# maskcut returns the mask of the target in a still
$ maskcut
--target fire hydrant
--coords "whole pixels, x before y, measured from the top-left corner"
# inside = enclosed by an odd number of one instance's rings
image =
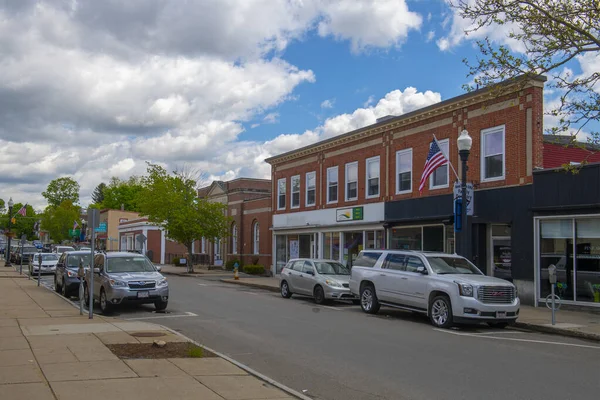
[[[237,262],[234,265],[234,280],[239,280],[239,276],[238,272],[239,266]]]

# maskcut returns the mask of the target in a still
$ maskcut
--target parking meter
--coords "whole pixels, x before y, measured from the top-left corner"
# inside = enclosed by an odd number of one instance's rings
[[[37,286],[40,286],[41,275],[42,263],[42,256],[43,255],[39,254],[38,259],[38,279]]]
[[[554,285],[557,281],[556,268],[556,266],[552,264],[548,268],[549,277],[548,275],[549,282]]]
[[[548,278],[551,285],[551,289],[552,305],[551,309],[552,311],[552,325],[555,325],[556,319],[555,320],[556,302],[555,289],[555,285],[557,281],[556,270],[556,266],[552,264],[548,267],[549,276],[548,274]]]
[[[83,281],[85,274],[85,272],[82,258],[80,258],[79,263],[77,275],[79,279],[79,289],[78,293],[79,295],[80,315],[83,315],[84,307],[84,294],[85,294],[83,285]]]

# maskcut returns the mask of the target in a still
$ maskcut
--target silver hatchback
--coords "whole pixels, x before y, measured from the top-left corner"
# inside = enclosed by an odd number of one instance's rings
[[[349,287],[350,271],[340,263],[332,260],[310,259],[291,259],[283,269],[280,276],[280,288],[282,297],[289,298],[294,294],[304,295],[313,297],[317,304],[322,304],[330,300],[349,300],[356,304],[360,304],[358,298],[351,293]]]

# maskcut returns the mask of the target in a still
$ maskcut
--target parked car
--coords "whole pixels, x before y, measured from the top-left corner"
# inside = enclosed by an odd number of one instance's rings
[[[89,247],[79,247],[78,251],[86,251],[91,252],[91,248]]]
[[[50,244],[44,244],[42,250],[42,252],[47,253],[51,253],[52,251],[52,245]]]
[[[36,247],[39,250],[43,248],[43,245],[41,241],[39,240],[34,240],[33,242],[32,240],[32,245]]]
[[[160,268],[155,266],[147,257],[138,254],[125,252],[97,253],[94,258],[94,269],[86,271],[84,288],[86,293],[85,297],[86,305],[89,301],[89,284],[91,280],[91,273],[95,274],[94,278],[93,295],[94,299],[99,301],[101,311],[105,314],[110,312],[113,307],[123,303],[154,304],[157,311],[162,311],[167,308],[169,295],[169,288],[167,280],[160,272]]]
[[[60,293],[65,297],[78,296],[79,291],[80,279],[78,275],[78,270],[80,265],[85,269],[89,269],[91,262],[91,253],[87,251],[68,251],[63,253],[58,260],[55,271],[54,282],[55,291]]]
[[[361,308],[365,313],[376,314],[381,306],[389,306],[426,314],[434,326],[442,328],[450,328],[454,323],[467,322],[486,322],[494,327],[503,328],[517,320],[520,304],[516,288],[513,284],[505,280],[484,275],[477,267],[463,257],[444,253],[433,253],[410,251],[367,250],[360,253],[353,266],[349,283],[351,292],[360,296]]]
[[[38,273],[39,265],[39,259],[42,258],[42,266],[40,274],[45,273],[55,273],[57,263],[59,259],[58,254],[48,253],[42,253],[38,252],[30,259],[29,264],[29,271],[30,275],[34,275]]]
[[[61,254],[67,251],[75,251],[75,249],[71,246],[55,246],[53,250],[54,253]]]
[[[282,297],[289,298],[294,294],[312,296],[317,304],[322,304],[330,300],[351,300],[358,304],[358,298],[350,292],[349,285],[350,271],[339,262],[331,260],[309,259],[291,259],[283,269],[280,275],[280,288]]]
[[[30,260],[33,256],[39,252],[39,251],[34,245],[27,245],[21,246],[19,245],[15,251],[15,264],[28,264]]]

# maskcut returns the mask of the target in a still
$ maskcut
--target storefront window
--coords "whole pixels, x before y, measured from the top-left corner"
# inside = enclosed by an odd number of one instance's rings
[[[420,251],[422,243],[422,227],[413,227],[411,228],[394,228],[391,230],[390,247],[391,249],[400,250],[416,250]]]
[[[455,252],[455,237],[454,226],[452,225],[445,225],[445,238],[446,242],[445,247],[445,252],[450,254],[454,254]]]
[[[491,267],[493,276],[504,280],[512,281],[512,258],[511,235],[511,227],[508,225],[491,225],[492,241],[492,258]]]
[[[600,219],[577,219],[576,225],[576,300],[580,301],[600,303]]]
[[[573,286],[574,282],[573,269],[573,226],[572,219],[562,219],[560,220],[553,220],[541,221],[540,226],[540,294],[543,299],[550,294],[550,284],[548,278],[548,267],[552,264],[556,266],[557,274],[556,294],[563,300],[573,300]]]
[[[363,231],[355,231],[351,232],[344,232],[344,254],[343,258],[346,266],[351,267],[356,258],[358,254],[363,248]]]
[[[287,238],[289,253],[289,258],[291,259],[300,257],[299,252],[299,240],[298,235],[288,235]]]
[[[313,235],[299,235],[299,257],[302,258],[311,258],[311,248],[312,246],[311,239]]]
[[[340,249],[339,248],[340,237],[339,232],[329,232],[324,234],[324,238],[323,257],[326,259],[339,260]]]
[[[375,231],[366,231],[366,243],[365,248],[370,249],[385,249],[384,240],[384,232],[380,230]]]
[[[288,255],[287,246],[286,235],[276,235],[276,273],[279,274],[286,264],[289,259]]]
[[[429,251],[444,252],[444,226],[423,226],[423,251]]]

